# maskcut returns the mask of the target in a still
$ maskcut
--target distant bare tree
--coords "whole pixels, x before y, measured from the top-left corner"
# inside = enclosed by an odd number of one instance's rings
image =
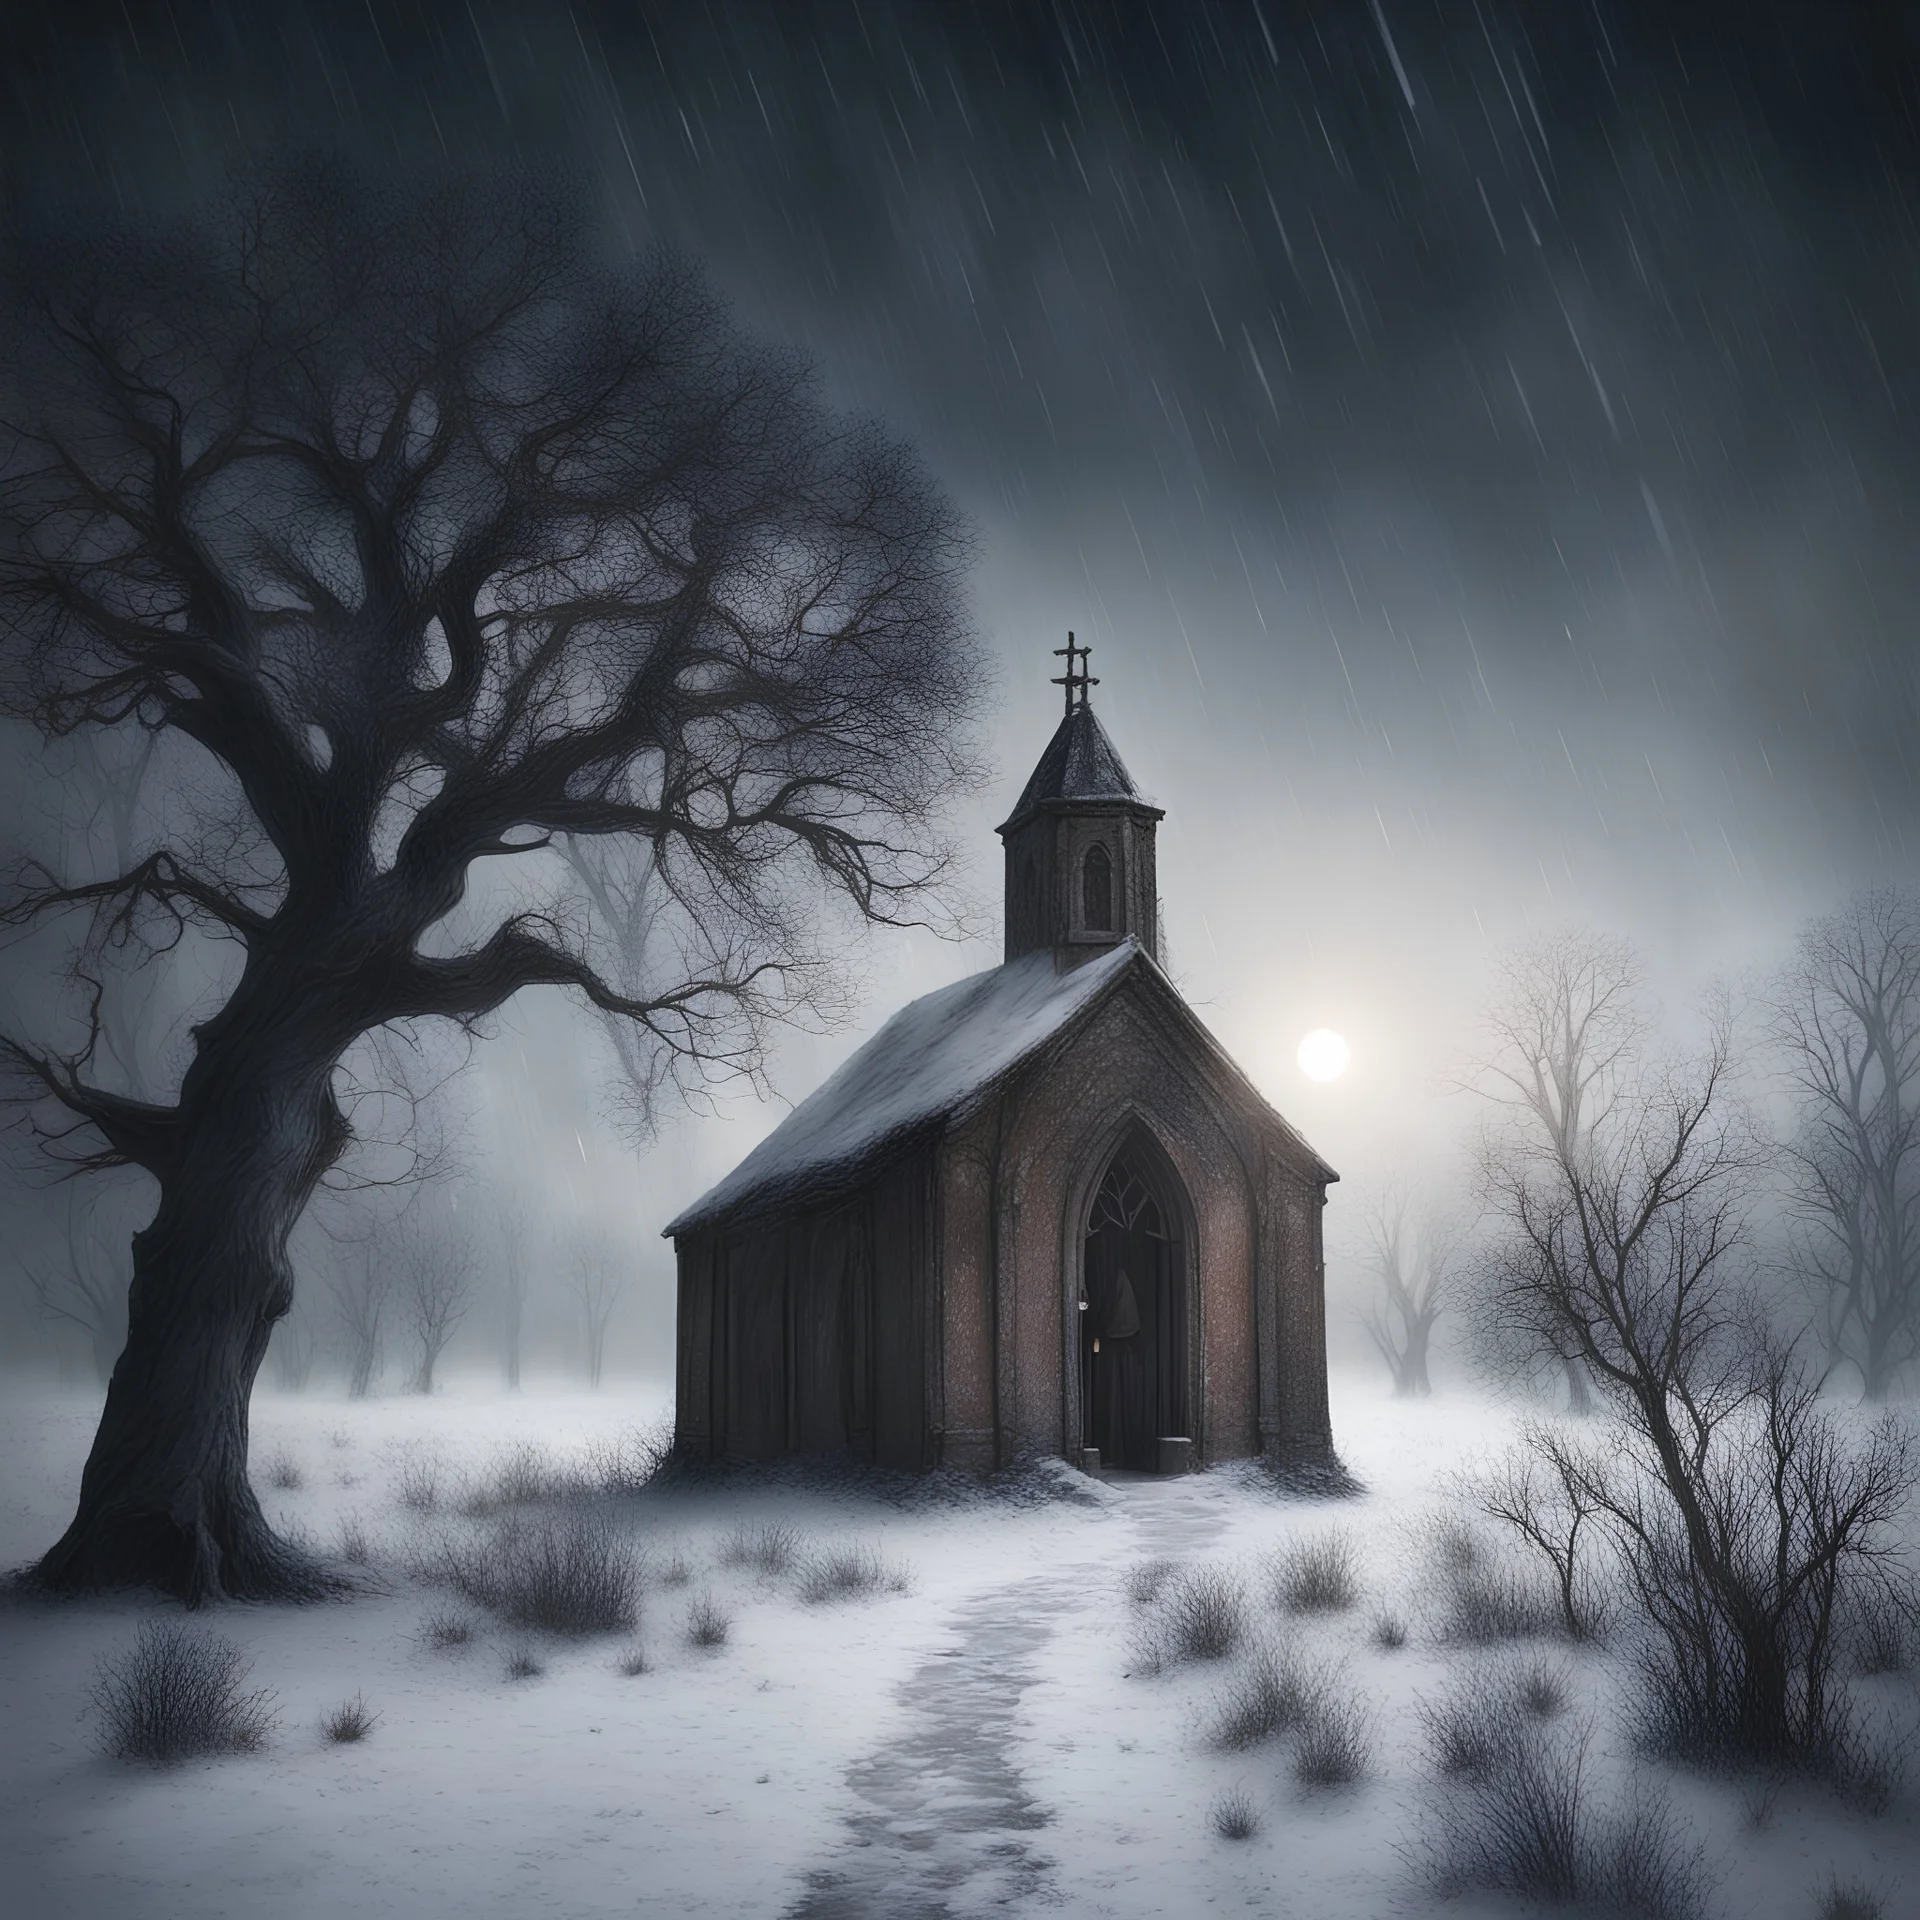
[[[417,1348],[410,1386],[415,1393],[432,1394],[437,1364],[473,1304],[473,1262],[471,1248],[460,1228],[410,1218],[401,1234],[398,1252],[400,1303]]]
[[[1394,1189],[1384,1196],[1368,1221],[1364,1262],[1379,1284],[1381,1296],[1365,1311],[1364,1324],[1391,1372],[1397,1397],[1430,1395],[1429,1354],[1433,1329],[1449,1298],[1460,1233],[1457,1227],[1429,1216],[1417,1229],[1411,1221],[1407,1195]]]
[[[130,1365],[115,1372],[71,1524],[36,1570],[50,1590],[152,1582],[189,1600],[313,1593],[329,1575],[268,1528],[245,1470],[247,1395],[294,1287],[287,1240],[352,1135],[336,1075],[361,1035],[413,1021],[473,1026],[525,987],[559,988],[632,1025],[687,1084],[762,1061],[767,1022],[805,1010],[839,971],[829,925],[941,918],[951,860],[941,803],[967,781],[980,656],[964,615],[965,531],[909,453],[867,425],[831,415],[799,360],[745,341],[684,264],[604,259],[587,197],[523,179],[385,184],[314,165],[175,220],[76,213],[19,238],[0,275],[0,701],[51,740],[132,727],[189,743],[237,828],[214,835],[190,806],[154,822],[131,864],[102,878],[23,865],[0,907],[11,924],[60,923],[83,956],[64,1036],[0,1047],[41,1138],[83,1165],[139,1165],[159,1186],[153,1222],[134,1239]],[[101,1082],[104,1021],[83,969],[86,942],[119,929],[150,944],[216,939],[239,955],[171,1097],[138,1097]],[[644,850],[658,934],[633,956],[594,936],[595,902],[559,849],[588,838]]]
[[[1648,1036],[1648,1022],[1638,1000],[1643,973],[1628,942],[1573,929],[1525,942],[1497,963],[1498,985],[1487,1019],[1489,1045],[1473,1070],[1473,1085],[1494,1097],[1510,1124],[1504,1149],[1533,1141],[1565,1164],[1577,1164],[1614,1117],[1621,1089],[1631,1079]],[[1564,1381],[1571,1411],[1589,1412],[1592,1398],[1587,1361],[1553,1316],[1511,1319],[1507,1303],[1533,1294],[1521,1275],[1490,1270],[1476,1273],[1462,1300],[1476,1361],[1498,1377],[1535,1378],[1549,1371]],[[1523,1243],[1510,1240],[1496,1262],[1527,1259]]]
[[[1789,1147],[1800,1261],[1818,1288],[1829,1359],[1857,1368],[1867,1401],[1883,1400],[1920,1352],[1920,895],[1883,889],[1861,893],[1833,915],[1810,923],[1801,931],[1796,958],[1770,996],[1774,1035],[1783,1047],[1798,1100],[1798,1127]]]
[[[294,1393],[304,1391],[310,1381],[317,1356],[317,1340],[309,1315],[297,1308],[277,1324],[268,1350],[275,1382],[282,1392]]]
[[[516,1391],[521,1385],[525,1312],[530,1280],[528,1258],[531,1229],[530,1211],[522,1194],[504,1186],[497,1191],[493,1202],[497,1240],[498,1325],[505,1384]]]
[[[60,1212],[60,1235],[57,1247],[45,1257],[21,1260],[21,1270],[41,1317],[76,1328],[87,1341],[96,1378],[103,1387],[110,1379],[126,1337],[127,1283],[122,1260],[90,1205],[71,1187]]]
[[[570,1287],[580,1312],[590,1388],[597,1389],[601,1383],[606,1335],[611,1320],[627,1288],[629,1277],[628,1258],[622,1250],[596,1237],[576,1243],[570,1267]]]
[[[393,1272],[369,1242],[343,1251],[326,1269],[326,1282],[343,1340],[348,1370],[349,1397],[359,1399],[368,1395],[380,1365],[387,1312],[393,1287]]]

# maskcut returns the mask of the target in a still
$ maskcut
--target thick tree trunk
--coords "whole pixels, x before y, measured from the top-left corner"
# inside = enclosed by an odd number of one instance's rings
[[[330,1093],[332,1054],[290,980],[270,983],[252,967],[231,1002],[200,1034],[198,1053],[182,1090],[179,1148],[162,1175],[159,1208],[134,1241],[127,1344],[116,1364],[70,1528],[36,1568],[37,1582],[56,1591],[152,1584],[194,1605],[222,1597],[296,1597],[326,1590],[327,1576],[268,1529],[247,1476],[249,1399],[274,1326],[293,1301],[287,1239],[321,1175],[343,1148],[347,1130]]]

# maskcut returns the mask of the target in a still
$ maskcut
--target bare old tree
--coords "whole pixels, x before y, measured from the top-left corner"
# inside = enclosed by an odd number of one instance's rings
[[[1732,1018],[1717,1012],[1701,1053],[1656,1067],[1613,1046],[1607,1073],[1582,1079],[1577,1129],[1563,1123],[1572,1101],[1540,1095],[1551,1069],[1531,1064],[1539,1033],[1574,1033],[1591,1020],[1595,981],[1622,982],[1611,1004],[1616,1031],[1647,1035],[1627,993],[1631,976],[1613,943],[1570,937],[1524,949],[1505,977],[1511,1001],[1495,1029],[1511,1039],[1482,1082],[1505,1110],[1484,1145],[1483,1182],[1490,1216],[1502,1233],[1482,1300],[1538,1358],[1577,1357],[1596,1386],[1609,1421],[1599,1435],[1534,1423],[1524,1441],[1540,1469],[1492,1483],[1485,1503],[1553,1561],[1571,1622],[1577,1622],[1579,1529],[1596,1527],[1644,1626],[1651,1732],[1692,1755],[1799,1765],[1838,1775],[1855,1763],[1849,1712],[1833,1671],[1853,1617],[1878,1603],[1910,1610],[1913,1595],[1894,1531],[1916,1481],[1912,1439],[1891,1420],[1854,1434],[1819,1403],[1818,1382],[1772,1334],[1745,1284],[1741,1262],[1760,1146],[1732,1096]]]
[[[1460,1237],[1459,1228],[1430,1214],[1416,1228],[1406,1194],[1396,1189],[1385,1194],[1367,1222],[1364,1260],[1381,1292],[1364,1314],[1364,1325],[1392,1375],[1396,1397],[1430,1395],[1429,1354],[1434,1326],[1448,1302]]]
[[[493,1200],[497,1256],[497,1322],[504,1379],[508,1388],[517,1390],[521,1383],[526,1306],[529,1290],[528,1250],[531,1237],[530,1211],[522,1194],[506,1188],[497,1191]]]
[[[430,1395],[434,1389],[436,1367],[473,1303],[473,1259],[471,1246],[457,1226],[409,1217],[401,1231],[396,1257],[399,1273],[397,1292],[416,1351],[410,1386],[415,1393]]]
[[[1522,944],[1498,964],[1498,989],[1487,1016],[1488,1044],[1471,1078],[1482,1092],[1493,1094],[1519,1131],[1509,1127],[1504,1146],[1530,1148],[1536,1138],[1557,1159],[1574,1164],[1614,1118],[1616,1099],[1638,1064],[1648,1025],[1638,999],[1642,974],[1635,954],[1626,942],[1581,931],[1562,931]],[[1551,1317],[1512,1320],[1509,1303],[1532,1295],[1522,1276],[1496,1271],[1500,1262],[1526,1258],[1522,1243],[1510,1241],[1465,1291],[1463,1302],[1476,1358],[1486,1370],[1509,1379],[1556,1375],[1564,1382],[1571,1411],[1585,1414],[1592,1404],[1587,1364],[1575,1345],[1555,1346],[1560,1330]]]
[[[1833,914],[1802,929],[1796,957],[1770,994],[1773,1029],[1798,1097],[1798,1126],[1789,1146],[1799,1262],[1818,1290],[1829,1360],[1857,1369],[1867,1401],[1883,1400],[1920,1353],[1920,895],[1881,889],[1862,893]]]
[[[620,1248],[596,1236],[578,1241],[573,1252],[568,1282],[581,1318],[589,1386],[596,1391],[601,1383],[607,1333],[613,1316],[625,1294],[629,1278],[629,1259]]]
[[[346,1356],[349,1397],[360,1400],[368,1395],[380,1368],[387,1317],[394,1280],[393,1271],[370,1243],[346,1252],[327,1267],[326,1282]]]
[[[103,1226],[93,1205],[77,1190],[69,1186],[60,1214],[58,1244],[45,1256],[21,1261],[20,1268],[40,1317],[74,1329],[85,1338],[97,1381],[106,1386],[125,1340],[127,1283],[123,1255],[108,1241],[113,1228]]]
[[[101,1078],[98,997],[76,996],[74,1038],[11,1039],[4,1050],[48,1144],[89,1164],[141,1166],[158,1188],[153,1219],[134,1241],[129,1332],[68,1529],[36,1570],[51,1590],[148,1581],[191,1600],[311,1592],[322,1574],[265,1525],[245,1472],[248,1391],[292,1292],[287,1235],[349,1142],[335,1071],[360,1036],[398,1022],[478,1022],[523,987],[560,987],[633,1024],[687,1077],[755,1063],[763,1023],[805,1004],[832,951],[810,933],[820,904],[883,922],[926,916],[948,870],[937,810],[964,777],[978,660],[960,612],[966,541],[909,454],[868,428],[827,414],[803,365],[743,341],[684,266],[606,267],[575,196],[515,180],[383,187],[315,168],[175,225],[64,214],[13,252],[0,365],[0,680],[7,706],[55,740],[89,730],[179,736],[244,830],[218,836],[168,818],[122,872],[81,880],[27,867],[4,908],[16,925],[62,915],[162,945],[191,937],[234,943],[239,961],[170,1098],[138,1097]],[[644,846],[670,929],[630,971],[594,942],[593,909],[555,850],[563,836]]]

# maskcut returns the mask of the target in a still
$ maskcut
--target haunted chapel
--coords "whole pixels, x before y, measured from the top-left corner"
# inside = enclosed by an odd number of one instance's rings
[[[1064,715],[1004,823],[1005,957],[1001,965],[919,998],[895,1015],[721,1182],[667,1226],[677,1252],[677,1448],[690,1459],[761,1460],[788,1453],[840,1452],[892,1467],[992,1470],[1035,1455],[1063,1456],[1077,1466],[1162,1473],[1259,1455],[1291,1468],[1332,1462],[1325,1369],[1322,1211],[1334,1173],[1256,1090],[1172,985],[1160,962],[1155,808],[1141,796],[1091,706],[1087,651],[1068,637]]]

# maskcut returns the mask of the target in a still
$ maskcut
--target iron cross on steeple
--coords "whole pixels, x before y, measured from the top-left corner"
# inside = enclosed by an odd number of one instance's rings
[[[1050,683],[1064,686],[1065,692],[1065,712],[1070,715],[1073,709],[1075,690],[1079,689],[1082,706],[1087,703],[1087,690],[1100,681],[1085,670],[1084,664],[1076,671],[1076,657],[1083,663],[1090,659],[1091,647],[1076,646],[1074,634],[1070,631],[1066,648],[1053,650],[1055,657],[1065,656],[1067,661],[1066,674],[1054,678]]]

